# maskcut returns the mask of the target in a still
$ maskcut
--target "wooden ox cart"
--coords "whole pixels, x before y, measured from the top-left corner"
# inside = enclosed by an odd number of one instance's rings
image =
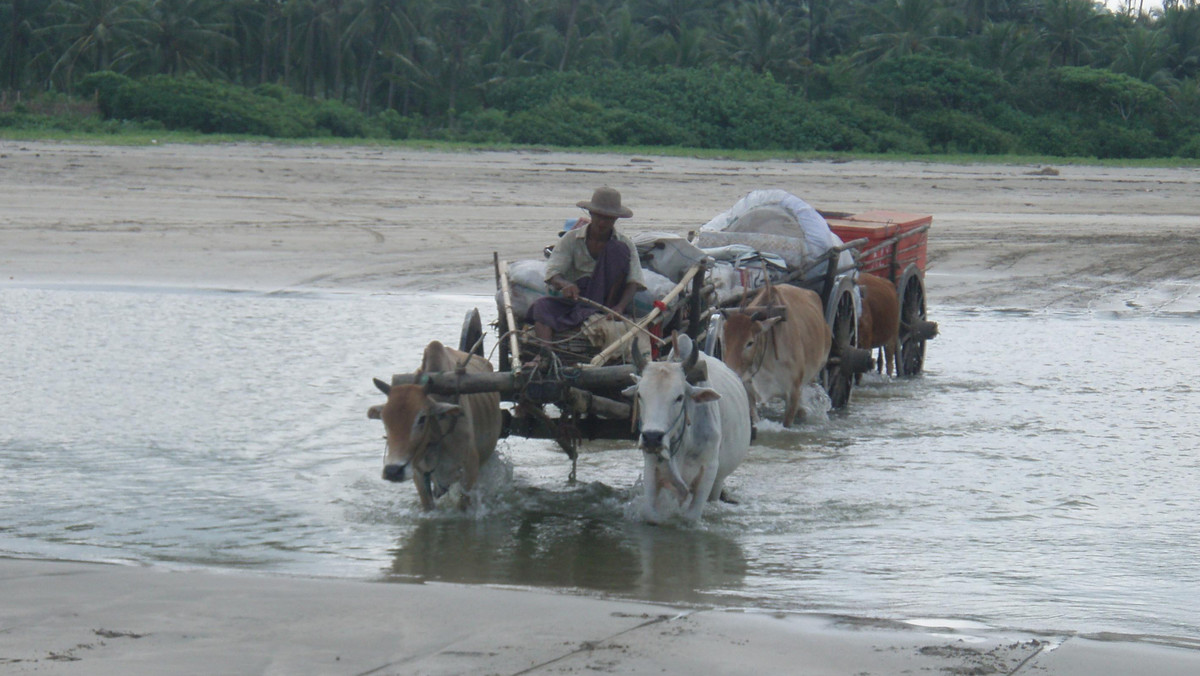
[[[631,406],[619,393],[631,383],[634,365],[614,362],[629,343],[652,344],[655,353],[669,350],[671,333],[687,334],[708,353],[720,357],[723,322],[722,308],[734,307],[756,288],[719,300],[710,276],[711,259],[691,265],[646,315],[627,322],[627,330],[604,349],[594,349],[578,336],[557,336],[549,346],[535,339],[514,310],[508,265],[494,256],[497,290],[498,318],[494,324],[497,340],[497,371],[491,374],[439,373],[422,375],[398,374],[392,377],[393,386],[421,382],[429,393],[444,395],[497,391],[510,406],[505,409],[502,436],[555,439],[572,460],[572,479],[579,445],[585,439],[635,440]],[[833,341],[821,382],[836,410],[846,406],[857,376],[873,367],[870,351],[858,346],[859,304],[856,300],[855,271],[874,273],[896,284],[901,305],[901,376],[916,376],[922,371],[926,341],[936,335],[936,324],[926,320],[925,273],[927,233],[933,217],[875,211],[861,214],[822,212],[831,228],[845,243],[822,254],[802,269],[790,270],[776,283],[790,283],[810,288],[821,297]],[[478,309],[466,314],[458,349],[483,355],[484,330]],[[853,264],[846,265],[842,251],[852,251]]]

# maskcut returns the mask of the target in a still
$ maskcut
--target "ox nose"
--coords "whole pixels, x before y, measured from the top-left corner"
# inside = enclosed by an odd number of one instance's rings
[[[662,446],[665,433],[661,431],[643,430],[641,436],[642,446],[646,448],[659,448]]]
[[[403,481],[407,478],[407,465],[393,464],[389,464],[384,467],[382,474],[382,478],[388,481],[396,482]]]

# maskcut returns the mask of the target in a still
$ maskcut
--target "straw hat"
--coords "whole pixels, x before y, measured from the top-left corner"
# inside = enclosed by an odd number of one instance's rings
[[[590,201],[577,202],[577,206],[590,212],[617,218],[628,218],[632,216],[633,212],[621,204],[621,195],[617,190],[607,187],[602,187],[595,190]]]

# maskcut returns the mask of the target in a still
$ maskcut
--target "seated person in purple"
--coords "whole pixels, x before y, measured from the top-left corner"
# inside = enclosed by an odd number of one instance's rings
[[[629,237],[615,230],[616,219],[632,217],[632,211],[622,205],[620,193],[615,189],[604,187],[595,190],[591,200],[576,204],[590,213],[590,223],[565,232],[548,259],[545,281],[549,287],[560,292],[561,296],[546,296],[534,302],[527,313],[526,320],[534,323],[536,336],[543,341],[550,341],[554,333],[576,328],[598,310],[589,304],[576,302],[582,296],[622,314],[638,290],[646,287],[635,244]]]

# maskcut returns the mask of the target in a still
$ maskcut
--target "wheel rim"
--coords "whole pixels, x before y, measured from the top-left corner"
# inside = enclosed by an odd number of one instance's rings
[[[473,309],[467,313],[462,326],[460,337],[459,350],[465,352],[472,352],[481,356],[484,354],[483,344],[481,340],[483,336],[481,319],[478,309]]]
[[[900,362],[898,369],[903,376],[914,376],[922,373],[927,341],[916,336],[910,328],[926,318],[926,307],[924,290],[919,278],[914,274],[905,285],[901,313]]]
[[[839,298],[836,312],[831,328],[833,334],[828,363],[823,373],[824,386],[830,398],[832,407],[836,409],[844,407],[848,403],[853,385],[854,373],[842,364],[842,357],[848,348],[857,346],[857,330],[853,299],[848,293],[843,293]]]

